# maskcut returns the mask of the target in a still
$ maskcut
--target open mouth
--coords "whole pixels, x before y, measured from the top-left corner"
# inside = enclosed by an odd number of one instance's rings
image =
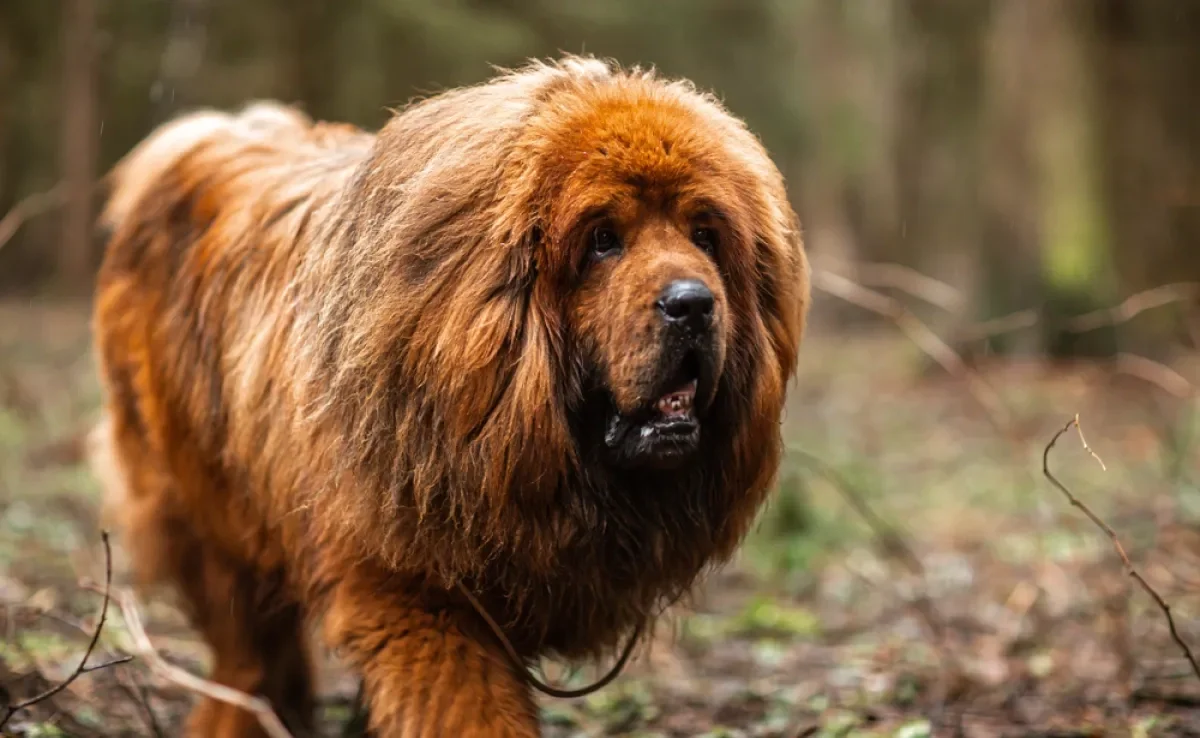
[[[668,390],[652,403],[653,415],[657,415],[657,419],[675,423],[689,421],[696,423],[695,404],[701,372],[700,358],[695,352],[689,351],[681,360],[676,370],[663,385]]]
[[[694,418],[694,404],[698,380],[693,379],[678,389],[667,393],[658,399],[655,404],[655,408],[659,415],[665,419],[672,420],[679,420]]]
[[[701,423],[697,413],[697,398],[706,380],[703,361],[696,352],[688,352],[679,362],[676,368],[661,385],[665,390],[638,412],[625,414],[614,411],[610,417],[605,439],[607,447],[626,465],[668,468],[677,466],[698,449],[701,429]]]

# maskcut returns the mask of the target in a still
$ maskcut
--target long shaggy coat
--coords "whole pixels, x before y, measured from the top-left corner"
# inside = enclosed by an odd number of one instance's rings
[[[808,308],[808,275],[799,230],[780,175],[755,137],[717,102],[684,82],[570,56],[421,101],[396,114],[378,134],[311,121],[293,109],[261,102],[234,114],[200,110],[168,123],[140,144],[113,170],[102,224],[109,238],[95,303],[95,333],[106,398],[106,417],[94,436],[94,460],[141,580],[175,585],[215,655],[213,679],[269,698],[297,735],[311,726],[311,687],[303,639],[309,621],[363,674],[377,736],[537,736],[536,710],[527,686],[455,587],[474,591],[523,657],[602,655],[735,550],[771,487],[781,451],[780,419]],[[698,452],[683,466],[632,469],[609,463],[603,452],[602,407],[624,411],[644,403],[659,337],[650,324],[649,296],[665,278],[686,272],[709,281],[716,296],[715,378],[707,397]],[[631,225],[622,262],[589,263],[585,224],[605,207]],[[192,736],[259,736],[253,716],[217,702],[203,702],[188,723]],[[716,215],[720,249],[704,254],[670,228],[670,214],[694,201]]]

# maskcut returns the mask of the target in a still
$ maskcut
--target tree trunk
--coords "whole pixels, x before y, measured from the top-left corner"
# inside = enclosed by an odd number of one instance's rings
[[[310,115],[318,119],[334,118],[337,57],[335,52],[340,14],[339,4],[322,0],[286,0],[279,8],[285,19],[287,38],[284,54],[285,63],[291,74],[286,88],[296,96]]]
[[[12,124],[10,106],[0,106],[0,213],[6,213],[11,206],[16,191],[12,180],[8,155],[9,131]],[[0,100],[13,100],[15,93],[15,87],[17,58],[12,48],[7,30],[10,26],[10,19],[5,17],[4,8],[0,6]]]
[[[991,341],[989,348],[1007,353],[1047,352],[1054,356],[1107,355],[1113,352],[1111,331],[1099,330],[1080,335],[1063,329],[1063,320],[1106,304],[1112,299],[1112,272],[1109,257],[1107,221],[1100,190],[1101,178],[1092,73],[1085,61],[1079,2],[1042,2],[1038,0],[1009,0],[995,5],[986,44],[988,58],[983,115],[983,210],[984,298],[989,318],[1028,308],[1041,309],[1037,330],[1002,334]]]
[[[977,182],[987,174],[980,170],[979,119],[984,58],[982,41],[987,19],[987,4],[941,0],[909,0],[897,19],[896,30],[903,52],[897,60],[899,111],[896,122],[893,169],[900,204],[898,229],[886,260],[908,265],[953,286],[966,300],[957,312],[916,308],[940,333],[950,333],[975,319],[982,306],[974,305],[981,277],[979,235],[980,194]]]
[[[61,160],[65,198],[60,247],[60,273],[71,288],[80,289],[90,281],[93,263],[92,192],[96,174],[96,138],[98,129],[96,120],[94,47],[96,23],[95,0],[64,0],[62,21],[63,33]]]
[[[1059,321],[1111,304],[1115,297],[1107,214],[1102,198],[1102,171],[1094,72],[1087,63],[1083,15],[1087,1],[1045,3],[1028,0],[1031,38],[1040,50],[1039,63],[1027,83],[1033,101],[1035,173],[1040,204],[1039,225],[1042,257],[1041,274],[1045,295],[1044,348],[1051,356],[1106,356],[1115,352],[1112,326],[1082,334],[1063,329]]]
[[[1200,280],[1200,127],[1200,78],[1200,47],[1195,40],[1200,29],[1200,6],[1168,0],[1105,0],[1093,6],[1090,64],[1098,76],[1099,125],[1105,171],[1105,187],[1113,228],[1113,249],[1122,297],[1169,283]],[[1120,329],[1123,351],[1156,353],[1188,331],[1180,309],[1194,311],[1200,306],[1194,298],[1190,303],[1148,311]]]

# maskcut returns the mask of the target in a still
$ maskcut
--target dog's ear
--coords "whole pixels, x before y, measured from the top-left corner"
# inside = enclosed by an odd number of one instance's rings
[[[542,279],[542,229],[523,215],[518,222],[509,222],[499,230],[510,236],[505,242],[483,247],[472,263],[456,291],[450,318],[443,327],[444,365],[432,379],[446,384],[439,390],[454,401],[448,430],[465,452],[487,462],[485,489],[533,491],[543,483],[553,484],[572,456],[560,367],[567,365],[562,357],[563,331],[561,298],[549,279]],[[529,209],[517,208],[508,211],[526,213]]]
[[[782,175],[759,140],[739,121],[720,110],[728,133],[725,142],[733,156],[740,162],[741,175],[746,178],[738,187],[747,239],[753,250],[751,279],[754,286],[758,312],[764,322],[775,358],[787,379],[794,372],[799,348],[804,332],[810,299],[810,272],[798,217],[789,200]]]
[[[754,256],[757,300],[761,316],[765,323],[776,358],[786,378],[794,372],[799,346],[804,332],[810,297],[810,281],[808,260],[803,245],[798,219],[785,197],[768,191],[767,217],[754,225]]]

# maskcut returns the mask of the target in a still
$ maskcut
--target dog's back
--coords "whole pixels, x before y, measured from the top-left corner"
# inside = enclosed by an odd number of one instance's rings
[[[271,102],[256,102],[237,113],[203,110],[189,113],[159,127],[133,149],[114,168],[109,177],[109,199],[100,220],[103,227],[113,232],[134,217],[144,218],[151,213],[136,213],[135,208],[166,199],[187,197],[189,178],[195,186],[202,180],[221,180],[254,182],[261,185],[284,185],[298,165],[331,168],[343,163],[343,157],[360,158],[369,148],[374,136],[346,124],[315,123],[295,109]],[[258,193],[271,199],[270,190]],[[190,178],[185,174],[189,169],[195,172]],[[270,182],[281,174],[286,178]]]
[[[241,316],[216,316],[216,306],[243,303],[261,294],[262,281],[273,277],[315,209],[333,207],[346,180],[369,150],[373,136],[349,125],[314,123],[297,110],[270,102],[257,102],[234,114],[205,110],[186,114],[159,127],[120,161],[108,176],[108,199],[98,223],[108,242],[96,293],[95,329],[102,378],[108,392],[108,414],[92,438],[93,458],[110,497],[123,500],[121,464],[110,456],[122,428],[138,428],[161,454],[171,445],[156,435],[185,430],[204,436],[219,431],[211,425],[221,412],[221,354],[248,341],[261,330],[254,309],[240,311]],[[184,417],[171,416],[180,406],[193,409]],[[198,384],[210,389],[206,396],[193,396]]]
[[[287,643],[290,651],[267,655],[289,682],[272,687],[307,696],[308,669],[304,661],[301,615],[297,607],[277,606],[264,614],[257,607],[282,600],[263,521],[224,462],[226,445],[238,420],[229,410],[234,393],[267,392],[271,381],[265,359],[275,340],[265,315],[286,316],[287,310],[266,310],[267,302],[280,299],[289,263],[304,240],[298,236],[338,202],[345,185],[370,148],[373,136],[350,126],[314,123],[296,110],[273,103],[256,103],[235,114],[207,111],[191,112],[158,128],[119,162],[108,177],[108,200],[98,222],[108,241],[95,296],[94,335],[105,400],[104,417],[89,438],[90,461],[105,491],[105,517],[112,523],[141,583],[177,584],[207,642],[228,653],[261,652],[269,642]],[[234,735],[253,734],[253,716],[212,703],[195,713],[192,730]],[[215,675],[223,684],[258,691],[262,671],[257,665],[222,664]],[[235,634],[221,624],[248,624]]]

